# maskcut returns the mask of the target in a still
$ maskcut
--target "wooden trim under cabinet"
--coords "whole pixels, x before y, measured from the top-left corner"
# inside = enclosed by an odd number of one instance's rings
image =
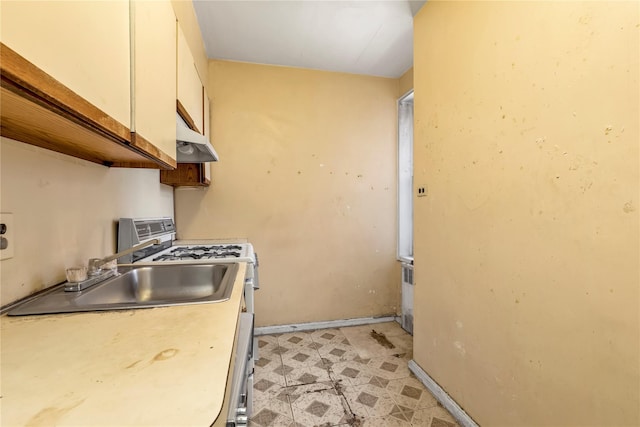
[[[166,169],[173,170],[178,166],[177,161],[159,149],[154,145],[139,134],[135,132],[131,132],[131,146],[132,146],[150,154],[157,159],[158,164],[164,165]],[[130,164],[128,165],[123,165],[121,166],[135,167]],[[141,165],[140,167],[145,167],[147,166]],[[119,166],[118,164],[113,166]]]
[[[205,165],[202,163],[178,163],[176,170],[160,170],[160,182],[164,184],[176,187],[184,186],[191,187],[209,187],[211,182],[205,175]]]
[[[133,144],[129,128],[123,125],[5,45],[0,42],[0,74],[1,78],[0,115],[0,132],[2,136],[107,166],[166,168],[176,167],[174,161],[159,155],[156,147],[138,143]]]

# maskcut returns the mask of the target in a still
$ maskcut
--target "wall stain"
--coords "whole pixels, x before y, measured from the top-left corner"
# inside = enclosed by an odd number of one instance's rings
[[[171,348],[172,349],[167,349],[160,352],[153,358],[153,362],[165,360],[174,357],[179,351],[180,350]]]
[[[132,368],[142,361],[143,360],[138,360],[134,362],[126,367],[125,369],[129,369]]]
[[[121,333],[117,332],[119,333],[115,333],[117,334],[112,338],[111,343],[118,343],[120,339],[121,335]]]
[[[57,425],[61,418],[69,412],[83,403],[87,399],[82,399],[74,404],[64,407],[59,408],[55,407],[49,407],[45,408],[40,411],[29,420],[26,424],[27,427],[46,426]]]
[[[581,188],[583,195],[587,191],[593,186],[593,182],[585,182],[580,186],[580,190]]]
[[[625,203],[623,207],[623,211],[626,213],[631,213],[635,211],[636,209],[632,202],[630,201],[626,203]]]

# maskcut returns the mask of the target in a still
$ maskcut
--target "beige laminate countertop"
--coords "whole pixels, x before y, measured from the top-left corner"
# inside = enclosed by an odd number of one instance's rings
[[[0,425],[9,426],[210,426],[221,412],[243,290],[245,263],[240,263],[230,300],[220,303],[118,311],[18,317],[1,316],[0,383]]]

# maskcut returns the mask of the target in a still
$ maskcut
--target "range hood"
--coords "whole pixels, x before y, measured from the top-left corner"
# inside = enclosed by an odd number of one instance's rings
[[[177,126],[176,127],[177,157],[176,161],[179,163],[200,163],[218,161],[219,158],[215,150],[208,140],[206,136],[198,133],[189,128],[187,124],[180,115],[176,113]]]

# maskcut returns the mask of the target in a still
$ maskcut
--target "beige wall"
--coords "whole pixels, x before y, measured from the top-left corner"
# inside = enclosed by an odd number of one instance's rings
[[[639,403],[639,179],[639,2],[440,2],[436,1],[426,4],[415,19],[415,185],[427,187],[428,197],[415,199],[415,359],[478,423],[488,426],[640,425]]]
[[[413,66],[403,74],[399,79],[399,89],[398,93],[400,97],[405,94],[410,90],[413,89]]]
[[[209,71],[210,94],[212,101],[212,140],[221,160],[212,164],[212,187],[206,190],[176,190],[176,218],[180,238],[225,237],[246,237],[254,244],[260,256],[262,289],[256,295],[257,325],[273,325],[394,314],[398,305],[399,270],[395,258],[396,202],[395,165],[397,80],[290,68],[211,60]]]
[[[115,225],[114,221],[121,217],[173,216],[173,193],[171,187],[159,184],[159,170],[109,168],[8,139],[0,138],[0,211],[13,213],[15,230],[14,257],[0,262],[0,304],[5,305],[43,288],[59,283],[65,279],[64,268],[87,262],[88,258],[110,255],[116,250]]]

